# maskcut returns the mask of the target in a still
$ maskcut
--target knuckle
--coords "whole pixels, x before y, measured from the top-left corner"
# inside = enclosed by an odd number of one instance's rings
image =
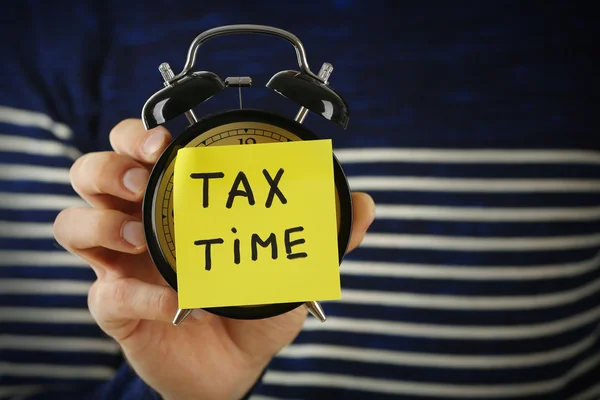
[[[59,212],[55,218],[53,225],[53,234],[55,238],[59,243],[59,244],[64,245],[67,240],[66,233],[70,225],[69,222],[71,216],[75,209],[71,208],[67,208]]]
[[[80,183],[78,178],[82,175],[80,172],[82,169],[82,167],[85,163],[92,155],[92,153],[87,153],[76,159],[69,169],[69,178],[72,185],[76,191]]]
[[[102,241],[107,243],[118,243],[121,239],[121,228],[124,222],[122,217],[119,212],[112,210],[99,210],[93,209],[88,222],[88,227],[87,231],[94,235],[99,239],[102,238]],[[99,245],[99,241],[93,242]]]
[[[102,304],[102,293],[104,289],[104,285],[102,281],[96,280],[91,286],[88,292],[88,297],[87,299],[88,307],[94,319],[99,320],[101,313],[101,309],[100,305]]]
[[[128,304],[128,300],[130,292],[131,286],[128,280],[122,279],[111,281],[109,293],[111,297],[114,311],[119,315],[123,314]]]
[[[162,288],[164,289],[160,290],[154,298],[153,304],[148,304],[149,309],[154,309],[162,313],[167,313],[170,311],[172,303],[170,294],[167,288]]]
[[[109,134],[109,139],[112,147],[116,150],[121,147],[122,143],[123,144],[128,142],[124,139],[134,130],[143,129],[141,119],[133,118],[126,118],[115,125],[111,130]]]
[[[112,152],[96,152],[94,153],[89,153],[77,159],[71,167],[69,175],[73,188],[79,193],[83,187],[87,191],[102,193],[101,189],[104,185],[104,182],[114,179],[114,173],[118,156]]]
[[[96,285],[96,289],[93,294],[90,292],[88,303],[90,308],[99,318],[106,319],[109,315],[116,316],[121,316],[125,313],[129,298],[130,286],[127,280],[123,279],[116,279],[118,280],[104,281],[97,281]]]
[[[115,170],[115,166],[119,164],[120,158],[116,153],[112,152],[105,152],[103,153],[98,153],[96,162],[94,166],[94,171],[89,171],[94,173],[94,177],[96,181],[109,178],[114,178],[110,175],[113,175]]]
[[[88,307],[94,319],[99,322],[105,322],[114,317],[123,315],[127,304],[129,286],[126,281],[122,279],[108,281],[104,280],[96,280],[88,292]]]
[[[93,190],[98,193],[105,193],[114,181],[117,182],[120,169],[121,161],[120,157],[115,152],[105,152],[103,153],[97,153],[94,159],[89,161],[87,170],[85,172],[85,176]]]

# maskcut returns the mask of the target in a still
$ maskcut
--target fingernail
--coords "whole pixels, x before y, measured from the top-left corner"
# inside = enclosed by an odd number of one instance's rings
[[[144,188],[148,180],[149,175],[146,169],[142,168],[134,168],[129,170],[124,174],[123,179],[123,183],[126,188],[130,191],[136,194],[141,192]]]
[[[165,139],[165,135],[161,128],[157,128],[153,133],[148,136],[144,142],[142,147],[142,151],[147,155],[152,155],[158,151],[161,147]]]
[[[201,309],[194,309],[190,314],[191,317],[196,320],[202,320],[207,317],[207,312]]]
[[[122,238],[136,248],[140,248],[146,244],[143,226],[141,222],[133,221],[128,221],[123,225],[121,234]]]

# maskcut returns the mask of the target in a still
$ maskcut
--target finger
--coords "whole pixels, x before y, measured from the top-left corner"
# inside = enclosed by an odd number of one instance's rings
[[[138,254],[130,254],[99,247],[89,249],[73,250],[66,249],[88,263],[95,273],[98,279],[102,279],[108,276],[112,277],[113,279],[126,277],[133,278],[149,283],[161,285],[168,285],[165,279],[155,265],[149,253],[145,252]]]
[[[167,129],[161,126],[154,128],[150,130],[146,130],[140,119],[127,119],[116,125],[111,131],[109,136],[111,145],[116,153],[128,156],[140,162],[151,164],[155,163],[162,152],[171,141],[171,136]]]
[[[70,170],[70,180],[75,191],[93,207],[121,209],[125,203],[138,202],[143,198],[143,193],[149,177],[149,172],[145,166],[126,156],[117,154],[113,152],[97,152],[86,154],[75,161]]]
[[[146,244],[142,223],[126,214],[115,210],[103,210],[79,208],[70,208],[60,212],[55,221],[53,227],[54,235],[58,243],[66,249],[77,254],[81,251],[99,247],[130,254],[139,254],[145,250]]]
[[[353,210],[353,225],[352,232],[347,252],[350,252],[360,245],[368,229],[372,223],[375,217],[375,204],[372,198],[368,194],[360,192],[356,192],[352,194]]]
[[[178,307],[177,293],[171,287],[151,284],[132,278],[122,278],[120,279],[96,281],[89,293],[88,305],[93,316],[103,327],[125,320],[149,320],[166,322],[171,323]]]

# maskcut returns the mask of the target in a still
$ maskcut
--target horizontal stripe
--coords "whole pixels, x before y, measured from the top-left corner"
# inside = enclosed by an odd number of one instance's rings
[[[515,193],[556,192],[600,192],[600,180],[568,179],[496,179],[442,178],[407,177],[355,176],[348,179],[352,190],[409,191],[460,192],[503,193],[511,192]]]
[[[0,134],[0,152],[7,152],[22,153],[46,156],[67,157],[74,160],[81,156],[83,154],[74,147],[66,145],[58,141],[47,140],[17,136]]]
[[[5,266],[45,267],[49,266],[82,267],[88,267],[89,264],[85,261],[74,255],[65,251],[22,251],[0,250],[0,267]]]
[[[375,335],[408,336],[420,338],[429,338],[467,340],[520,340],[546,337],[564,333],[591,324],[598,324],[600,316],[600,306],[596,307],[565,318],[559,319],[549,322],[511,326],[448,325],[402,322],[394,322],[370,319],[353,319],[334,316],[330,316],[326,323],[321,323],[312,318],[306,320],[303,329],[307,331],[332,331],[348,333],[358,333]]]
[[[41,167],[18,164],[0,164],[0,180],[21,181],[29,181],[53,183],[66,184],[70,185],[69,170],[70,169],[57,167]]]
[[[500,193],[519,192],[531,193],[538,192],[600,192],[600,180],[556,179],[477,179],[455,178],[392,177],[370,176],[361,176],[359,177],[349,177],[350,186],[354,190],[409,190],[447,192],[479,192],[483,193],[496,192]],[[70,184],[69,169],[54,167],[37,167],[20,164],[0,164],[0,179],[9,180],[35,181]]]
[[[535,353],[525,353],[514,355],[491,355],[467,356],[451,354],[441,354],[406,352],[386,350],[379,350],[342,346],[311,344],[293,344],[287,347],[279,353],[278,357],[295,359],[306,358],[330,359],[368,363],[381,363],[393,365],[439,368],[462,369],[500,369],[536,367],[565,361],[581,354],[593,346],[598,339],[597,331],[577,342],[559,349]]]
[[[424,163],[473,163],[482,164],[497,163],[542,164],[553,163],[576,164],[589,164],[600,165],[600,153],[595,151],[577,150],[546,150],[538,149],[530,150],[508,149],[438,149],[416,148],[363,148],[359,149],[338,149],[333,152],[341,163],[397,163],[401,162]]]
[[[43,239],[54,238],[53,227],[53,223],[41,223],[19,222],[14,222],[0,221],[0,238],[3,237],[15,239],[21,238],[28,239],[36,239],[41,238]]]
[[[38,385],[20,385],[16,386],[0,386],[0,398],[5,397],[11,400],[26,400],[28,396],[30,396],[34,394],[42,391],[45,387]],[[14,396],[20,396],[18,397],[12,397]]]
[[[54,195],[40,194],[12,193],[0,193],[0,209],[31,210],[54,210],[59,211],[71,207],[88,207],[88,204],[79,197],[75,196]]]
[[[539,209],[543,207],[561,208],[572,207],[595,207],[600,206],[600,192],[575,193],[569,192],[543,193],[535,192],[521,193],[505,192],[483,193],[473,192],[458,192],[454,193],[449,191],[440,192],[430,191],[375,191],[369,190],[376,204],[415,205],[429,206],[462,207],[478,208],[482,207],[509,208],[517,209],[523,207]]]
[[[37,308],[15,307],[0,307],[0,320],[14,322],[32,322],[36,323],[67,324],[71,323],[78,324],[85,323],[96,324],[88,309]]]
[[[595,355],[581,363],[560,378],[544,381],[521,384],[498,384],[476,385],[442,384],[432,382],[422,383],[407,381],[366,378],[358,376],[305,372],[284,372],[271,370],[266,373],[262,381],[266,384],[286,386],[334,387],[349,390],[360,390],[378,393],[385,393],[397,395],[436,396],[442,398],[456,397],[461,398],[500,398],[529,396],[548,393],[559,389],[577,377],[589,371],[600,363],[600,355]]]
[[[587,221],[600,219],[600,207],[545,208],[541,207],[537,208],[528,207],[528,208],[454,207],[407,205],[377,204],[376,209],[376,218],[381,219],[409,219],[414,220],[418,219],[442,221],[481,222],[518,222],[522,223],[531,222],[574,221]]]
[[[576,236],[538,237],[457,237],[434,235],[411,235],[367,233],[361,245],[363,247],[387,248],[400,249],[422,249],[468,251],[559,251],[594,247],[600,245],[600,234]],[[2,221],[0,225],[0,237],[15,239],[19,238],[34,239],[54,239],[53,223],[33,223],[11,222]]]
[[[87,295],[91,284],[90,282],[59,280],[40,280],[18,279],[2,279],[0,282],[0,294],[21,294],[26,295],[30,294],[35,295],[51,294],[66,295]]]
[[[519,251],[560,251],[594,247],[600,245],[600,234],[577,236],[539,237],[459,237],[432,235],[411,235],[367,233],[360,247],[403,249],[418,249],[464,251],[506,251],[510,252]]]
[[[56,351],[61,352],[65,351],[72,352],[94,352],[114,354],[118,353],[120,348],[118,344],[110,339],[74,338],[66,338],[39,336],[32,336],[0,335],[0,349],[35,351]]]
[[[482,266],[435,265],[375,262],[365,261],[365,262],[346,260],[342,263],[340,270],[341,275],[359,275],[363,276],[443,280],[447,279],[476,280],[545,280],[578,276],[600,268],[600,255],[592,258],[578,262],[542,265]]]
[[[114,376],[115,372],[112,368],[97,366],[70,366],[58,365],[36,364],[26,364],[6,363],[0,362],[0,374],[7,376],[41,377],[48,378],[81,379],[79,378],[98,379],[108,379]]]
[[[47,115],[42,113],[8,107],[4,106],[0,106],[0,122],[22,126],[28,126],[43,129],[52,132],[57,138],[65,140],[72,138],[72,131],[66,124],[54,121]]]
[[[600,292],[600,278],[599,278],[580,287],[570,290],[548,294],[534,293],[527,296],[476,296],[442,295],[427,293],[420,294],[416,293],[387,292],[343,289],[341,302],[347,303],[433,309],[460,310],[527,310],[563,306],[574,303],[588,296]]]

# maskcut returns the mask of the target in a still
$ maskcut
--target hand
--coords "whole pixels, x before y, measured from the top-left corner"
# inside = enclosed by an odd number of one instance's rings
[[[86,260],[98,276],[90,289],[88,301],[91,313],[101,328],[120,344],[127,360],[139,376],[167,400],[196,399],[238,399],[250,389],[272,357],[296,338],[307,315],[303,307],[273,318],[249,321],[221,318],[197,309],[178,327],[171,325],[178,305],[176,292],[168,286],[153,264],[147,251],[141,221],[141,200],[151,167],[171,140],[169,132],[162,126],[146,132],[140,120],[126,120],[117,125],[109,135],[114,152],[89,153],[78,159],[71,168],[71,182],[77,193],[93,207],[62,210],[54,223],[54,233],[57,241],[67,250]],[[368,195],[356,192],[353,196],[354,208],[354,224],[349,251],[358,246],[374,217],[374,203]]]

